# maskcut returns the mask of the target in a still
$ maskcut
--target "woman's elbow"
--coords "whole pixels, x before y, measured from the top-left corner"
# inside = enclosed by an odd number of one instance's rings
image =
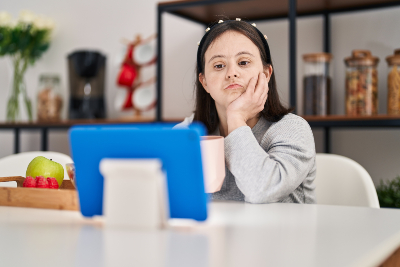
[[[279,201],[272,197],[267,194],[244,194],[245,196],[245,201],[249,203],[256,204],[261,204],[274,203]]]
[[[290,194],[290,192],[287,188],[275,187],[276,188],[267,189],[263,188],[258,188],[254,190],[246,190],[242,191],[245,197],[245,201],[249,203],[258,204],[275,203],[280,202]]]

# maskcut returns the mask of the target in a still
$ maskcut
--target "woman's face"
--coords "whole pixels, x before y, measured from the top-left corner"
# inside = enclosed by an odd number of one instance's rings
[[[249,82],[252,77],[257,77],[261,71],[265,73],[269,82],[271,68],[264,69],[259,50],[255,44],[248,38],[244,35],[235,31],[228,31],[219,36],[208,48],[205,54],[205,64],[204,73],[199,76],[200,81],[205,89],[215,101],[218,111],[222,108],[226,110],[229,104],[239,97],[247,88]]]

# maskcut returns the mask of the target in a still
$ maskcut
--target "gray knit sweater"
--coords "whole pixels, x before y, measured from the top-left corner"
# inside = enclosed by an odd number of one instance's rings
[[[231,132],[224,140],[225,146],[226,175],[221,190],[210,195],[215,200],[225,200],[244,201],[252,203],[271,203],[275,202],[298,203],[316,203],[314,178],[316,177],[315,146],[313,135],[309,124],[302,118],[293,114],[287,114],[278,122],[272,123],[261,117],[254,127],[242,126]],[[193,121],[193,115],[176,126],[177,127],[185,127]],[[218,130],[211,135],[220,135]]]

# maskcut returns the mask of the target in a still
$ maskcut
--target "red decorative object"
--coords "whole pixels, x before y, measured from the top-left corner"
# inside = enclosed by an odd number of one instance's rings
[[[118,85],[123,86],[132,87],[135,80],[137,76],[137,72],[135,66],[133,65],[123,64],[120,71],[117,82]]]
[[[157,61],[155,47],[149,44],[152,40],[156,39],[156,35],[151,36],[143,40],[140,35],[137,35],[134,41],[129,41],[127,44],[127,50],[117,78],[117,84],[127,90],[124,100],[122,101],[122,95],[118,94],[119,98],[116,105],[118,109],[125,110],[133,109],[137,117],[143,111],[149,110],[155,106],[156,101],[154,93],[149,91],[149,88],[145,88],[145,91],[142,90],[138,95],[134,95],[136,90],[141,87],[146,86],[148,87],[151,84],[155,84],[155,77],[151,78],[143,83],[141,79],[141,68],[153,65]],[[143,102],[139,102],[142,100],[143,98]],[[140,103],[135,105],[134,103]]]
[[[123,103],[122,109],[125,110],[132,108],[133,108],[133,104],[131,98],[132,100],[133,90],[133,89],[128,88],[127,96],[125,97],[125,101]]]

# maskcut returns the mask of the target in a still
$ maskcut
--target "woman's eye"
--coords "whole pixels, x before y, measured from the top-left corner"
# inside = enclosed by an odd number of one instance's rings
[[[239,65],[243,65],[244,66],[250,63],[249,61],[241,61],[240,60]]]
[[[223,68],[225,66],[222,64],[218,64],[214,66],[214,68],[219,69]]]

